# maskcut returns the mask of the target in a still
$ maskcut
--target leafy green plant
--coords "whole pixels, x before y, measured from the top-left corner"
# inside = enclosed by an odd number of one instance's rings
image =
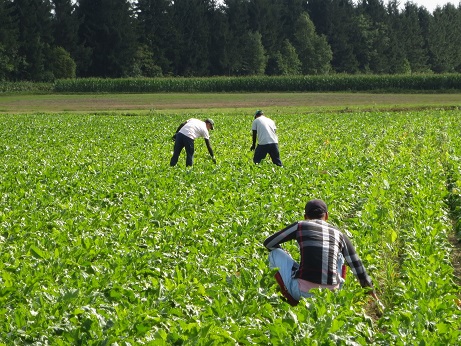
[[[153,78],[130,78],[108,79],[95,78],[65,79],[54,81],[54,92],[82,92],[89,93],[94,92],[99,93],[103,92],[118,93],[126,92],[137,93],[182,92],[313,92],[358,91],[390,92],[427,91],[431,92],[457,90],[461,89],[461,78],[460,74],[380,75],[346,75],[335,74],[329,75],[261,76],[241,77],[228,77],[176,78],[169,77]]]
[[[43,114],[1,115],[0,145],[0,342],[6,345],[33,344],[80,345],[113,344],[193,345],[230,344],[318,345],[375,344],[457,344],[461,341],[459,295],[450,258],[451,246],[448,240],[458,206],[455,196],[460,181],[458,112],[441,110],[432,112],[321,114],[276,114],[283,168],[276,167],[266,160],[257,166],[252,163],[251,142],[251,116],[237,111],[232,117],[217,113],[193,115],[213,118],[217,125],[210,138],[218,160],[217,165],[210,161],[204,143],[197,139],[195,165],[186,169],[183,155],[175,168],[168,167],[172,149],[171,134],[187,114],[153,114],[138,116],[79,114]],[[351,274],[341,292],[320,291],[294,308],[282,301],[267,262],[267,252],[261,244],[270,233],[301,217],[306,200],[315,197],[328,201],[331,221],[350,234],[387,308],[381,316]],[[286,248],[296,254],[295,246]]]

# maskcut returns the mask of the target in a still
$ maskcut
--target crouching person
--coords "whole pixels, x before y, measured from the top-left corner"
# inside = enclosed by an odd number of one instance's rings
[[[309,201],[305,207],[304,221],[295,222],[267,238],[264,242],[264,246],[269,250],[269,264],[271,269],[279,268],[275,278],[280,286],[282,293],[291,305],[296,306],[302,297],[309,297],[313,295],[309,291],[314,288],[327,288],[331,290],[340,289],[344,281],[345,271],[343,266],[347,264],[359,281],[362,287],[370,287],[370,294],[380,303],[373,289],[373,284],[365,269],[350,240],[347,236],[328,223],[328,212],[326,204],[321,200],[315,199]],[[295,262],[289,254],[282,249],[280,244],[291,240],[297,240],[300,251],[300,263]]]

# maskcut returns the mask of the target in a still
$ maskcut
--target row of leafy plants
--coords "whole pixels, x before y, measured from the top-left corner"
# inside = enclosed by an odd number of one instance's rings
[[[0,93],[31,92],[86,93],[144,93],[167,92],[340,92],[411,92],[417,91],[438,92],[443,91],[448,92],[459,91],[461,87],[461,74],[418,74],[416,75],[360,75],[284,76],[270,77],[264,76],[242,77],[173,78],[131,78],[109,79],[94,78],[66,79],[57,80],[53,83],[5,82],[0,82]]]
[[[175,78],[112,79],[73,79],[56,81],[54,88],[55,92],[131,92],[135,93],[168,92],[310,92],[321,91],[325,92],[338,91],[399,91],[424,90],[428,91],[451,90],[461,90],[461,74],[419,74],[417,75],[360,75],[284,76],[270,77],[264,76],[242,77]]]
[[[453,176],[457,182],[461,168],[457,155],[460,142],[458,112],[440,110],[408,113],[288,114],[277,112],[270,115],[278,124],[283,169],[266,162],[256,166],[251,162],[251,116],[237,112],[230,114],[210,113],[168,115],[157,113],[126,117],[115,114],[46,114],[0,115],[0,177],[0,345],[42,344],[65,345],[135,344],[168,345],[268,344],[279,345],[384,345],[433,344],[456,345],[461,342],[459,288],[455,283],[448,236],[453,230],[453,206],[446,202],[456,192],[446,184]],[[304,204],[309,198],[323,198],[330,206],[330,221],[349,233],[373,280],[386,309],[381,314],[350,272],[344,289],[336,293],[318,290],[315,297],[293,307],[281,300],[262,243],[267,236],[302,216]],[[218,161],[216,165],[209,159],[204,143],[197,139],[194,167],[186,169],[183,155],[177,167],[168,167],[172,148],[171,135],[179,123],[189,117],[213,117],[216,126],[211,139]],[[296,257],[295,244],[284,246]]]
[[[52,93],[54,87],[52,83],[41,83],[24,81],[18,82],[14,82],[0,81],[0,94],[28,93]]]

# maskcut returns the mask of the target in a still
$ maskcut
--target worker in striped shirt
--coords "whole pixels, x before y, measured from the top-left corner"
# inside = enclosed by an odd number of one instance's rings
[[[328,223],[328,211],[325,202],[319,199],[309,200],[305,207],[304,221],[295,222],[267,238],[264,242],[264,246],[270,251],[269,262],[271,269],[279,268],[275,276],[281,288],[282,292],[290,304],[296,305],[302,297],[312,297],[310,290],[314,288],[327,288],[331,290],[340,289],[344,280],[343,265],[347,264],[359,281],[362,287],[370,289],[370,293],[382,307],[373,288],[373,284],[364,267],[353,245],[347,236]],[[295,240],[299,243],[300,255],[300,263],[295,262],[289,254],[281,248],[280,244],[291,240]]]

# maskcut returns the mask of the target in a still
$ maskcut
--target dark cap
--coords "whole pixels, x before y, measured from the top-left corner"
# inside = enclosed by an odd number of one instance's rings
[[[257,110],[254,115],[255,118],[264,114],[262,110]]]
[[[204,121],[207,122],[211,125],[211,129],[214,130],[214,121],[211,119],[209,118]]]
[[[314,199],[307,202],[307,203],[305,207],[305,216],[310,219],[318,219],[322,218],[322,216],[328,212],[327,206],[324,201],[323,201],[319,199]]]

